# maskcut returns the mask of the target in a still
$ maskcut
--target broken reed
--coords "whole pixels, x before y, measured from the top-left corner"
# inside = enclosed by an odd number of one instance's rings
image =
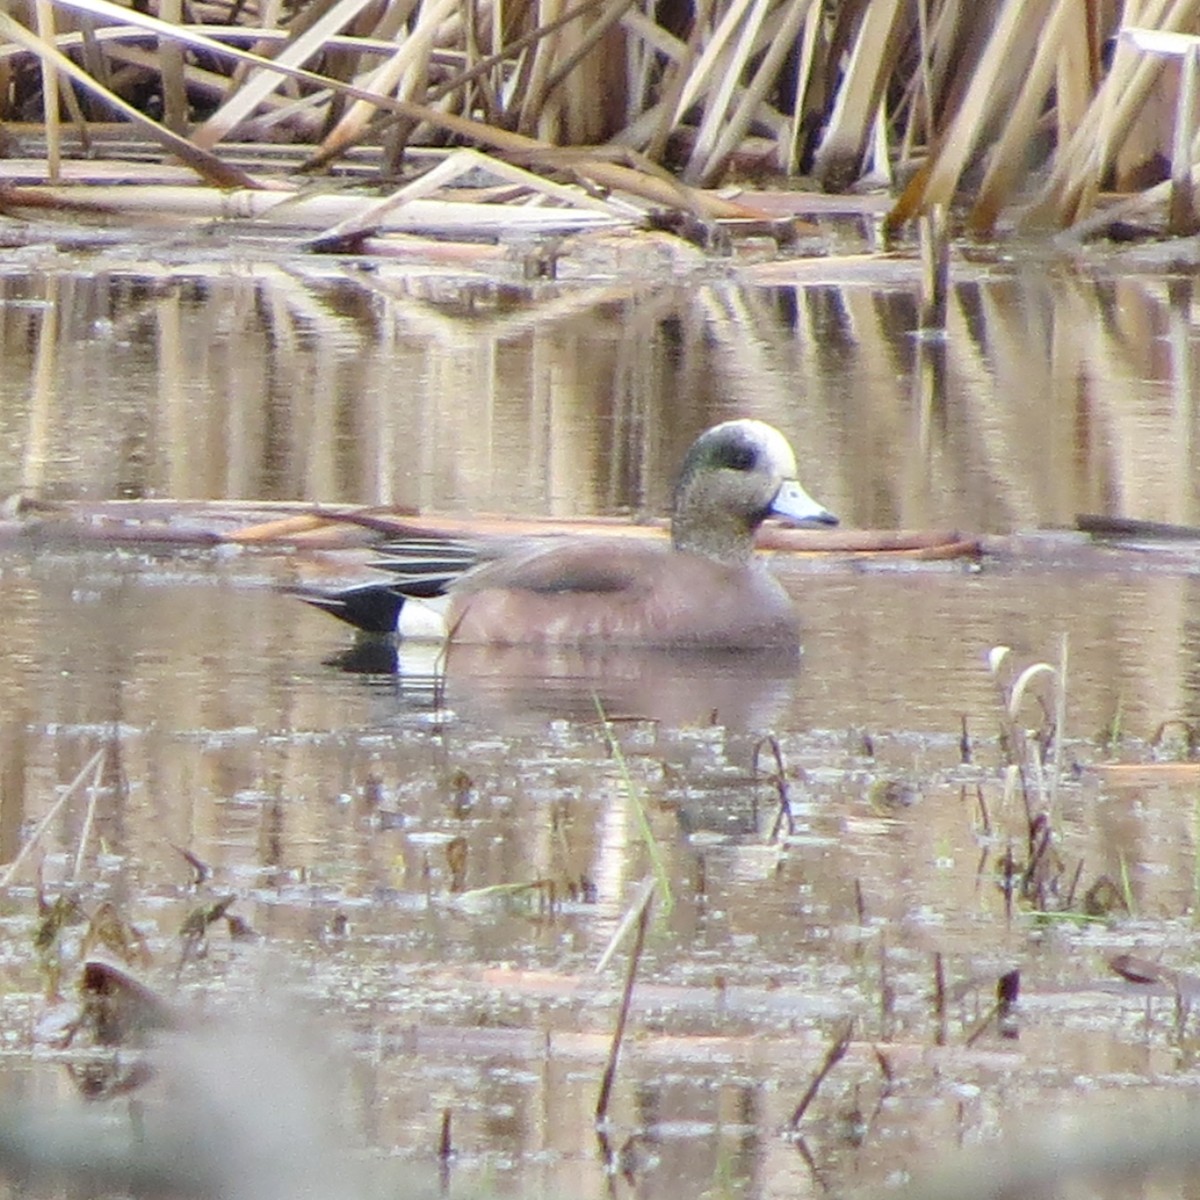
[[[479,3],[340,0],[281,8],[203,0],[187,7],[164,0],[150,13],[100,0],[23,0],[0,13],[0,122],[42,125],[47,176],[57,179],[62,156],[92,149],[91,129],[117,115],[218,186],[255,188],[258,182],[218,148],[232,139],[306,145],[309,169],[326,167],[368,144],[385,175],[397,174],[409,145],[468,141],[540,170],[607,178],[606,188],[661,179],[664,166],[689,185],[707,187],[747,176],[808,174],[825,190],[840,190],[866,177],[882,185],[908,179],[887,222],[891,228],[960,198],[970,178],[969,230],[985,237],[1019,195],[1030,223],[1060,227],[1088,216],[1101,190],[1136,191],[1162,162],[1172,163],[1176,227],[1198,148],[1187,99],[1194,93],[1194,55],[1183,35],[1158,31],[1200,29],[1200,2],[1030,5],[1020,0],[926,0],[888,4],[786,0],[694,6],[580,2],[553,11],[527,0]],[[549,158],[555,147],[593,147],[582,161]]]
[[[1025,862],[1017,862],[1010,849],[1006,855],[1005,882],[1009,903],[1013,889],[1039,911],[1048,911],[1053,897],[1058,897],[1066,868],[1057,852],[1055,823],[1058,811],[1058,790],[1062,767],[1061,750],[1066,711],[1066,686],[1069,637],[1062,635],[1058,667],[1038,661],[1018,671],[1012,662],[1012,651],[1006,646],[993,647],[987,658],[1001,708],[1001,740],[1007,762],[1005,769],[1005,806],[1019,791],[1026,819]],[[1027,726],[1023,715],[1031,706],[1041,717],[1035,725]],[[1072,882],[1065,907],[1070,907],[1076,886]]]

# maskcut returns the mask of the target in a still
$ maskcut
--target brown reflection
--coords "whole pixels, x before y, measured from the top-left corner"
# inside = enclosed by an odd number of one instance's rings
[[[504,1155],[528,1195],[605,1193],[593,1154],[595,1082],[612,1029],[613,978],[594,979],[593,967],[646,863],[624,780],[594,719],[593,688],[616,715],[649,702],[709,699],[721,663],[680,666],[626,654],[536,660],[453,657],[440,701],[461,715],[434,725],[398,707],[394,680],[361,680],[319,666],[343,636],[335,625],[254,581],[263,563],[204,555],[163,564],[91,553],[6,562],[0,587],[9,621],[0,675],[22,771],[11,787],[38,817],[101,734],[119,737],[124,785],[106,799],[104,886],[119,888],[165,962],[178,955],[177,929],[194,904],[175,844],[201,855],[280,958],[295,958],[306,989],[361,1034],[354,1104],[370,1116],[370,1144],[429,1159],[441,1110],[454,1111],[454,1186]],[[1147,730],[1192,701],[1194,584],[1173,575],[1014,571],[987,560],[981,572],[944,567],[786,571],[808,623],[804,662],[731,673],[750,713],[786,697],[778,722],[800,830],[785,846],[768,841],[770,792],[754,782],[747,745],[710,728],[621,733],[680,902],[664,922],[638,989],[638,1034],[620,1068],[616,1133],[646,1198],[745,1184],[748,1197],[812,1193],[812,1171],[841,1190],[910,1170],[959,1140],[993,1135],[1028,1106],[1073,1103],[1084,1075],[1103,1093],[1128,1096],[1132,1079],[1177,1076],[1178,1048],[1164,1044],[1141,999],[1063,1003],[1056,980],[1078,987],[1098,974],[1091,932],[1007,922],[994,871],[980,872],[974,789],[983,787],[998,830],[1008,827],[995,735],[995,698],[982,653],[999,640],[1044,657],[1071,631],[1070,739],[1086,760],[1097,755],[1090,734],[1118,703],[1127,729]],[[1194,895],[1194,807],[1187,793],[1147,792],[1134,804],[1087,775],[1064,784],[1065,853],[1113,876],[1128,863],[1142,914],[1179,913]],[[936,1055],[929,997],[933,952],[944,955],[951,985],[1018,955],[1039,999],[1021,1043],[1032,1072],[993,1046],[965,1056],[959,1042],[976,1017],[968,1000],[950,1008],[951,1058]],[[828,1042],[827,1021],[864,1013],[865,1043],[826,1085],[805,1136],[813,1167],[781,1136]],[[882,1109],[863,1146],[846,1141],[844,1113],[873,1112],[880,1076],[874,1049],[884,984],[895,989],[896,1038],[882,1044],[902,1080],[904,1101]],[[188,968],[198,988],[245,988],[256,1012],[264,989],[217,941],[211,957]],[[556,881],[562,903],[548,912],[472,889]],[[58,879],[80,839],[71,815],[47,831],[47,874]],[[922,784],[912,806],[881,810],[869,784],[878,777]],[[528,703],[537,717],[532,735],[497,736],[494,720]],[[1166,925],[1169,962],[1186,965],[1191,923]],[[18,984],[29,945],[12,921],[3,948]],[[456,892],[449,845],[467,849],[466,895]],[[973,765],[958,762],[963,713],[976,743]],[[585,877],[595,884],[588,900],[569,898],[564,883]],[[544,722],[577,710],[587,722]],[[969,1086],[947,1090],[947,1071]]]
[[[269,591],[271,564],[206,555],[159,562],[110,554],[6,556],[0,858],[11,859],[25,815],[40,817],[101,737],[117,739],[123,783],[101,802],[98,871],[168,957],[189,904],[177,844],[210,861],[220,884],[244,893],[252,922],[364,1036],[358,1088],[373,1144],[426,1154],[443,1108],[454,1109],[456,1183],[491,1150],[519,1162],[523,1194],[603,1194],[591,1151],[596,1070],[613,1024],[606,992],[582,989],[645,865],[624,782],[596,725],[596,697],[611,717],[655,716],[663,730],[622,729],[680,900],[658,937],[618,1098],[623,1130],[654,1129],[634,1170],[645,1197],[741,1186],[751,1195],[811,1194],[814,1180],[794,1146],[780,1137],[823,1049],[818,1020],[880,1011],[884,984],[896,988],[894,1058],[911,1104],[889,1106],[861,1150],[805,1130],[822,1178],[868,1184],[1003,1127],[1015,1113],[1077,1100],[1081,1077],[1125,1105],[1132,1080],[1179,1078],[1179,1049],[1164,1040],[1172,1018],[1110,995],[1085,1010],[1053,989],[1095,979],[1094,934],[1008,920],[975,814],[980,793],[1005,829],[994,694],[983,654],[1002,642],[1030,661],[1051,656],[1070,633],[1068,737],[1084,766],[1063,787],[1064,851],[1094,874],[1128,871],[1143,924],[1166,939],[1165,960],[1187,965],[1190,922],[1148,923],[1195,907],[1194,787],[1121,789],[1090,769],[1100,728],[1119,723],[1128,742],[1177,717],[1200,725],[1200,630],[1195,582],[1183,568],[1087,574],[1066,563],[957,565],[780,567],[805,614],[803,662],[457,648],[445,672],[358,679],[319,665],[345,640],[334,624]],[[872,288],[588,285],[515,295],[397,275],[242,263],[89,275],[76,270],[0,275],[0,485],[53,492],[343,499],[552,514],[662,508],[679,457],[698,428],[737,413],[782,425],[804,449],[806,482],[857,525],[956,525],[972,531],[1070,522],[1079,509],[1200,524],[1194,400],[1194,282],[1122,275],[1105,281],[1021,263],[956,283],[944,344],[917,346],[911,296]],[[1019,957],[1040,999],[1021,1042],[1036,1079],[1010,1057],[934,1058],[928,1000],[934,951],[954,981]],[[800,833],[785,846],[771,844],[764,792],[751,778],[748,739],[727,739],[714,722],[776,730],[784,742]],[[539,881],[589,884],[551,913],[455,892]],[[857,1106],[879,1065],[866,1053],[822,1094],[830,1117]],[[46,879],[62,879],[80,842],[75,810],[46,832]],[[914,805],[881,811],[873,780],[918,783]],[[4,949],[15,989],[30,947],[11,920]],[[950,1011],[951,1042],[974,1021],[966,1003]],[[969,768],[957,760],[964,719],[976,754]],[[523,738],[495,734],[513,716],[535,728]]]
[[[390,639],[363,639],[325,662],[351,674],[396,675],[398,695],[415,705],[445,705],[480,723],[553,719],[596,719],[601,711],[609,719],[649,719],[673,726],[720,725],[733,729],[764,729],[781,720],[791,700],[801,657],[774,649],[764,653],[695,651],[628,647],[591,648],[454,644],[448,651],[426,645],[400,646]]]
[[[20,847],[20,833],[26,817],[27,794],[27,750],[30,737],[28,712],[23,707],[9,712],[7,720],[0,729],[0,862],[12,862]]]
[[[1177,711],[1164,711],[1161,718],[1164,722],[1176,716],[1188,724],[1191,737],[1200,732],[1200,615],[1200,587],[1195,580],[1189,580],[1184,587],[1178,619],[1177,637],[1181,664],[1180,693]]]
[[[698,429],[732,415],[758,416],[784,428],[800,448],[807,483],[851,523],[864,526],[938,524],[985,532],[1071,522],[1079,510],[1200,523],[1190,282],[1126,274],[1093,278],[1022,261],[960,276],[952,291],[944,344],[917,343],[913,294],[895,286],[585,283],[533,291],[414,276],[386,263],[370,274],[249,262],[137,268],[0,273],[0,488],[86,496],[141,494],[394,503],[435,509],[565,515],[633,509],[661,512],[680,456]]]

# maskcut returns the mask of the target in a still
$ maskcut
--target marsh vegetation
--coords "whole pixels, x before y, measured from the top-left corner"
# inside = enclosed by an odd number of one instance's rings
[[[694,6],[686,3],[461,4],[387,0],[284,4],[206,0],[129,8],[104,0],[53,0],[12,6],[0,19],[0,114],[7,152],[5,208],[249,217],[324,228],[328,246],[378,229],[402,208],[414,215],[428,196],[501,202],[514,223],[519,201],[577,209],[577,220],[659,221],[674,211],[707,221],[764,215],[760,205],[706,190],[736,182],[790,186],[798,176],[829,192],[869,186],[894,191],[888,224],[897,229],[922,212],[961,204],[969,230],[984,237],[1017,218],[1025,228],[1056,229],[1112,211],[1106,192],[1141,196],[1118,214],[1127,227],[1168,216],[1178,232],[1194,220],[1190,164],[1197,158],[1192,47],[1200,4],[1030,4],[1009,0],[967,5],[955,0],[871,4],[784,0]],[[387,203],[339,203],[337,196],[354,184],[383,189]],[[102,185],[139,181],[157,189],[138,198]],[[447,158],[435,149],[469,145],[488,157]],[[458,228],[490,221],[477,207]]]

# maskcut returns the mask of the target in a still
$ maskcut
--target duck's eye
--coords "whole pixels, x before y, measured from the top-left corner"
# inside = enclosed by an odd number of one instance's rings
[[[754,469],[758,460],[758,450],[752,443],[741,441],[727,441],[718,446],[715,458],[717,466],[737,471],[750,471]]]

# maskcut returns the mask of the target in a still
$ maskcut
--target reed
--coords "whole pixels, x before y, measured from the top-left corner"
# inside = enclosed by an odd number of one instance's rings
[[[1192,55],[1153,37],[1200,35],[1200,0],[1116,0],[1112,3],[932,0],[718,0],[694,5],[594,0],[458,4],[455,0],[301,0],[290,6],[271,0],[159,0],[136,10],[107,0],[17,0],[0,17],[0,122],[19,128],[19,150],[43,160],[46,181],[57,181],[64,161],[93,149],[93,127],[115,114],[136,127],[143,146],[183,161],[213,187],[271,188],[278,169],[265,157],[248,170],[232,163],[232,143],[269,140],[307,147],[307,170],[339,170],[346,156],[367,147],[381,176],[407,175],[410,148],[469,143],[540,173],[640,193],[646,204],[696,209],[686,190],[665,188],[656,172],[666,166],[692,186],[712,187],[746,175],[768,180],[799,175],[827,191],[907,177],[888,221],[894,229],[938,205],[959,206],[972,233],[985,237],[1018,217],[1030,226],[1061,227],[1087,218],[1110,190],[1136,193],[1173,176],[1174,228],[1190,227],[1188,176],[1197,153]],[[547,152],[568,147],[586,151],[563,161]]]

